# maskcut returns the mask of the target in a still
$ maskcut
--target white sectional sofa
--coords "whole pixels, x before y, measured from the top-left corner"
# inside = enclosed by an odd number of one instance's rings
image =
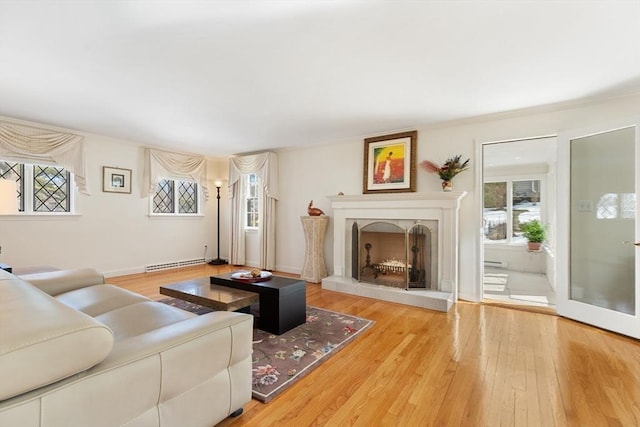
[[[0,427],[33,427],[194,426],[211,427],[230,415],[237,415],[251,398],[252,315],[218,311],[200,316],[163,304],[104,282],[103,276],[91,268],[43,273],[18,277],[0,270]]]

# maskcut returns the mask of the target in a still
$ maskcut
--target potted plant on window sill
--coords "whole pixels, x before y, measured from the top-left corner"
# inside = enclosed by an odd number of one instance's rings
[[[528,222],[521,224],[520,228],[523,232],[523,236],[527,239],[528,243],[528,250],[533,251],[539,251],[543,242],[544,242],[546,237],[546,233],[545,229],[539,220],[535,219]]]

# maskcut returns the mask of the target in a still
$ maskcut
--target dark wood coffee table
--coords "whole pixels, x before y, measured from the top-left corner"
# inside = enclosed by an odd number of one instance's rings
[[[175,298],[201,305],[215,310],[228,311],[235,311],[259,302],[259,295],[256,293],[227,287],[212,285],[208,277],[204,277],[173,284],[161,286],[159,293]]]
[[[306,281],[299,279],[294,279],[277,276],[272,276],[270,280],[254,283],[232,279],[230,273],[210,277],[211,284],[252,292],[259,293],[259,313],[257,324],[259,329],[278,335],[306,322]]]

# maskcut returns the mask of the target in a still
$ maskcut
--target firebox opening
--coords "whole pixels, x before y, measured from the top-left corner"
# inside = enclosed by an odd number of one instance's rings
[[[352,235],[353,277],[362,282],[403,289],[431,289],[434,284],[435,273],[433,260],[434,254],[434,244],[431,230],[420,222],[410,224],[403,229],[399,226],[388,222],[376,221],[358,228],[358,223],[354,222]]]

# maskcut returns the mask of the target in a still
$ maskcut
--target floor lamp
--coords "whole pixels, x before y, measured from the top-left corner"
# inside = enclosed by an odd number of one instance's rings
[[[219,180],[214,183],[216,187],[217,193],[217,258],[210,261],[209,264],[214,265],[222,265],[227,264],[226,260],[220,258],[220,190],[223,183]]]

